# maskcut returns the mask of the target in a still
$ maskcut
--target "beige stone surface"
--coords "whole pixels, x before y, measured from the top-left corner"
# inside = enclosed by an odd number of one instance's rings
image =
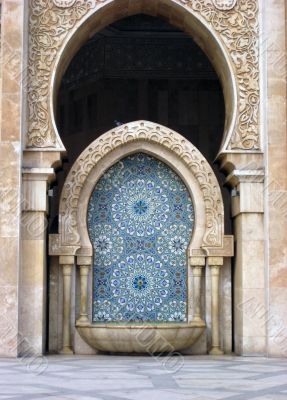
[[[236,239],[236,250],[234,278],[234,298],[233,302],[234,312],[234,326],[235,350],[237,354],[265,354],[267,350],[266,346],[267,342],[266,336],[267,310],[265,302],[266,288],[265,251],[264,230],[262,202],[257,202],[258,196],[258,185],[260,185],[262,190],[262,184],[257,183],[243,182],[247,179],[242,171],[240,178],[241,182],[241,188],[246,185],[249,195],[247,208],[245,200],[238,203],[237,198],[233,198],[233,201],[237,203],[234,224],[234,231]]]
[[[1,308],[0,331],[1,338],[0,355],[2,357],[16,357],[18,353],[18,329],[17,325],[18,313],[18,305],[17,288],[14,281],[12,286],[0,286],[0,300]]]
[[[18,239],[15,237],[0,237],[0,266],[1,264],[0,273],[0,287],[13,287],[17,281],[17,269],[12,266],[17,265],[18,253]],[[10,251],[3,251],[8,249]]]
[[[21,82],[17,77],[21,76],[23,53],[23,48],[22,44],[24,28],[24,3],[20,0],[2,0],[1,38],[1,76],[2,74],[0,93],[1,108],[0,133],[0,199],[0,256],[1,260],[0,285],[0,312],[1,316],[0,327],[1,332],[0,355],[14,358],[18,353],[18,281],[20,250],[19,245],[20,230],[21,194],[20,185],[21,151],[22,132],[21,121]]]
[[[286,235],[287,195],[287,149],[286,145],[287,135],[287,109],[286,105],[287,91],[287,65],[286,61],[287,41],[286,37],[287,31],[286,19],[287,11],[287,6],[284,0],[273,1],[269,0],[266,4],[266,12],[269,16],[266,20],[266,33],[268,37],[267,60],[267,102],[268,106],[267,111],[268,159],[266,166],[268,173],[268,187],[266,194],[269,208],[267,217],[269,226],[268,238],[269,248],[268,264],[269,268],[268,279],[269,292],[268,301],[268,307],[269,311],[268,320],[268,354],[276,356],[287,356],[287,346],[286,339],[287,335],[286,324],[287,276],[287,239]]]

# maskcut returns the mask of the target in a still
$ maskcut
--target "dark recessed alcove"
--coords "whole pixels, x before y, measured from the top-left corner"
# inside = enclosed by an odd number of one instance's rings
[[[62,169],[57,175],[57,183],[54,188],[54,199],[50,206],[52,226],[51,231],[57,231],[56,226],[59,198],[65,178],[76,159],[87,146],[102,134],[120,124],[142,119],[149,120],[171,128],[184,136],[197,147],[210,163],[221,181],[221,176],[213,162],[219,150],[223,134],[225,118],[225,109],[222,88],[212,65],[205,54],[190,36],[161,19],[145,15],[136,15],[118,21],[102,30],[85,43],[72,60],[62,80],[57,100],[57,127],[68,154]],[[229,195],[224,194],[227,210],[226,214],[229,221]],[[228,221],[226,229],[230,231]]]

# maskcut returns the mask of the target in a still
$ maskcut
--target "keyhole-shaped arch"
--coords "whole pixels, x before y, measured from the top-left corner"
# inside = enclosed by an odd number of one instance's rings
[[[135,121],[111,130],[94,141],[79,157],[70,171],[63,188],[60,203],[59,228],[60,242],[61,246],[68,246],[74,253],[92,254],[92,248],[88,234],[86,218],[89,200],[96,183],[107,169],[125,156],[138,152],[143,152],[151,155],[166,163],[180,176],[190,192],[198,201],[194,202],[195,222],[195,231],[191,245],[192,249],[204,249],[207,253],[211,248],[223,249],[225,245],[224,236],[224,211],[222,195],[218,181],[210,165],[197,148],[179,134],[163,126],[147,121]]]
[[[153,0],[153,3],[143,0],[137,0],[128,4],[123,0],[109,0],[98,2],[86,12],[85,16],[77,23],[67,36],[60,50],[57,55],[54,72],[51,78],[51,83],[50,88],[51,92],[49,105],[50,109],[51,123],[53,133],[57,138],[57,146],[64,149],[64,147],[57,129],[55,118],[56,101],[58,92],[62,78],[70,62],[76,53],[88,39],[108,25],[122,18],[142,13],[163,18],[173,25],[190,35],[203,50],[210,60],[214,67],[217,73],[222,85],[225,102],[226,115],[225,126],[222,138],[221,152],[227,148],[236,124],[237,108],[237,88],[235,76],[230,58],[222,42],[217,34],[200,14],[200,8],[192,7],[188,6],[185,1],[167,0],[164,5],[158,0]]]

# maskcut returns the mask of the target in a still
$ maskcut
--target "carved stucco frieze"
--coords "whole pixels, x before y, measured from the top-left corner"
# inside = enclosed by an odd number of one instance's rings
[[[206,225],[203,239],[202,246],[208,248],[218,248],[222,249],[224,245],[223,219],[224,215],[221,193],[215,176],[208,162],[192,144],[177,133],[169,129],[151,122],[143,121],[140,121],[121,126],[105,134],[91,144],[80,156],[73,166],[64,185],[61,197],[60,206],[60,240],[58,240],[58,247],[63,249],[64,247],[81,246],[81,240],[78,225],[78,212],[80,195],[86,182],[88,181],[89,175],[100,160],[116,149],[126,144],[133,142],[139,142],[143,141],[161,146],[176,154],[190,170],[197,181],[203,196],[205,207]]]
[[[73,6],[76,0],[53,0],[54,4],[58,7],[67,8]]]
[[[57,54],[63,43],[67,35],[79,20],[87,13],[91,6],[91,1],[76,1],[73,7],[67,9],[57,7],[52,0],[30,0],[29,37],[28,86],[27,84],[28,95],[29,125],[28,129],[27,148],[56,148],[60,147],[56,134],[52,126],[51,117],[49,114],[49,93],[51,77]]]
[[[206,0],[170,0],[183,6],[194,15],[204,19],[210,26],[216,36],[226,47],[233,65],[237,83],[238,97],[237,123],[232,137],[224,150],[260,150],[259,129],[259,67],[258,44],[258,5],[257,0],[243,0],[237,1],[233,8],[226,11],[226,7],[230,8],[234,1]],[[62,47],[67,35],[77,28],[79,22],[88,14],[96,12],[98,6],[109,0],[76,0],[71,7],[72,0],[30,0],[29,41],[28,90],[29,114],[29,127],[27,137],[27,148],[59,148],[60,144],[51,119],[49,105],[50,85],[57,55]]]
[[[260,150],[259,118],[259,104],[260,100],[259,81],[259,36],[258,13],[258,0],[239,0],[231,11],[219,11],[214,6],[210,8],[210,1],[201,0],[190,2],[190,7],[199,12],[220,36],[220,37],[228,51],[230,57],[233,64],[237,83],[238,99],[237,121],[235,129],[230,141],[227,146],[227,150]]]
[[[213,0],[213,3],[216,8],[220,10],[224,10],[225,11],[230,10],[236,6],[237,0]]]

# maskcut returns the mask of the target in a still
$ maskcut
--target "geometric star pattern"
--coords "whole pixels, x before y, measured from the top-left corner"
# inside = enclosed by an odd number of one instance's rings
[[[187,320],[187,250],[192,234],[194,223],[194,209],[190,194],[180,177],[166,164],[146,154],[137,153],[119,161],[106,172],[97,183],[91,196],[88,209],[88,228],[91,242],[94,250],[93,283],[93,322],[117,322],[121,321],[140,322],[183,322]]]

